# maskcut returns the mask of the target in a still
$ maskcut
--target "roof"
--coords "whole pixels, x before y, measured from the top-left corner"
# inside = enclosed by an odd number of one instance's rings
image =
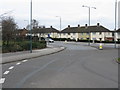
[[[119,32],[120,32],[120,28],[116,31]]]
[[[28,30],[24,28],[25,29],[18,29],[17,31],[19,32],[28,31]]]
[[[86,26],[88,27],[82,26],[84,27],[68,27],[61,31],[61,33],[81,33],[94,32],[109,32],[111,31],[106,28],[102,26]]]
[[[50,27],[52,28],[36,28],[32,30],[32,33],[48,33],[55,32],[53,33],[58,32],[56,33],[60,32],[54,28]]]
[[[89,26],[87,29],[87,31],[94,32],[110,32],[110,30],[102,26]]]

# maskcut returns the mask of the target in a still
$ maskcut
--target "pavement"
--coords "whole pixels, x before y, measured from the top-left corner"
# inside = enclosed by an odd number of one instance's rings
[[[111,43],[90,43],[90,47],[92,47],[98,49],[99,49],[100,44],[102,44],[102,49],[106,50],[110,49],[116,49],[120,48],[120,44],[116,44],[116,48],[115,48],[115,44]],[[85,46],[89,46],[88,43],[84,42],[65,42],[69,44],[80,45]]]
[[[2,59],[0,59],[0,64],[4,64],[12,62],[21,61],[22,60],[34,58],[47,55],[57,53],[55,52],[59,52],[65,49],[65,47],[59,46],[54,46],[48,45],[47,48],[44,49],[32,50],[32,53],[29,52],[31,51],[23,51],[19,52],[9,53],[2,54]]]

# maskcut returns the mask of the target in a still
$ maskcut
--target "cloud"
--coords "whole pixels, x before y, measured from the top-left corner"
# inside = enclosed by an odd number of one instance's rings
[[[68,25],[69,24],[76,25],[79,23],[83,25],[88,22],[88,8],[83,8],[82,5],[84,5],[93,6],[97,8],[96,10],[92,9],[91,10],[91,24],[94,24],[98,22],[102,23],[102,24],[107,26],[108,25],[110,29],[114,29],[114,7],[115,1],[113,0],[33,0],[33,18],[34,18],[38,20],[42,22],[41,23],[46,25],[47,26],[52,25],[57,27],[58,29],[59,27],[58,18],[54,17],[57,16],[61,16],[62,20],[62,23],[63,27]],[[13,11],[12,15],[14,16],[20,27],[22,27],[26,25],[20,23],[25,23],[24,20],[29,20],[30,14],[30,0],[1,0],[0,7],[0,14],[1,14],[8,11],[13,10]],[[112,23],[111,26],[110,26],[109,22]]]

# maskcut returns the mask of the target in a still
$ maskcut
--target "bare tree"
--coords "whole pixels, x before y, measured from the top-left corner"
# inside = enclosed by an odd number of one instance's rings
[[[34,28],[38,28],[39,26],[38,27],[39,22],[35,19],[33,19],[32,22],[32,27]],[[30,30],[30,25],[29,23],[26,27],[27,30]]]
[[[6,17],[2,19],[2,36],[3,44],[6,42],[8,46],[9,42],[10,41],[14,41],[16,37],[16,32],[17,26],[13,18],[14,17]]]
[[[32,22],[33,28],[38,28],[38,26],[39,22],[37,20],[33,19]]]

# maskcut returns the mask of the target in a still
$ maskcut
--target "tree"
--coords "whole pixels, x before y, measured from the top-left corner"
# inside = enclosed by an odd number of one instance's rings
[[[34,28],[38,28],[38,26],[39,22],[37,20],[33,19],[32,22],[32,27]]]
[[[32,28],[39,28],[38,24],[40,23],[36,20],[34,18],[32,21]],[[26,27],[27,30],[30,30],[30,25],[29,23]]]
[[[6,41],[7,45],[9,44],[9,41],[14,41],[16,37],[16,33],[17,25],[15,22],[13,17],[4,17],[2,20],[2,37],[3,43],[4,45]]]

